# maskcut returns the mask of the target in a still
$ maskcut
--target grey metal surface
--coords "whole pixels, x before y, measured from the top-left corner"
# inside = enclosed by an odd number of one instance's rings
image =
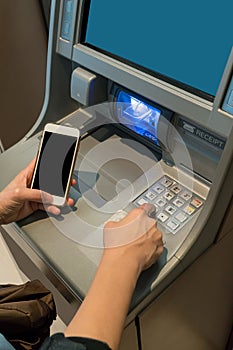
[[[211,244],[215,242],[215,237],[222,222],[225,213],[232,199],[233,195],[232,175],[233,173],[233,128],[232,128],[222,156],[215,173],[212,185],[209,192],[205,205],[200,215],[199,220],[197,220],[186,240],[176,254],[178,258],[184,266],[188,266],[193,261]]]
[[[71,58],[73,46],[74,32],[74,31],[76,24],[75,20],[76,18],[76,13],[79,0],[72,0],[72,6],[70,9],[70,14],[69,18],[65,19],[64,8],[64,4],[65,0],[61,0],[60,3],[59,21],[58,25],[57,40],[57,52],[68,58]],[[67,26],[68,30],[67,37],[63,37],[62,34],[62,28],[63,26]]]

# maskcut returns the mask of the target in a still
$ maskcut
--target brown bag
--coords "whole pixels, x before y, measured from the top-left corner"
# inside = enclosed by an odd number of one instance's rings
[[[42,283],[38,280],[34,280],[20,285],[0,285],[0,331],[12,345],[16,349],[22,350],[23,349],[31,350],[38,349],[43,342],[45,338],[49,336],[50,332],[50,327],[53,321],[56,317],[56,309],[52,293],[44,287]]]

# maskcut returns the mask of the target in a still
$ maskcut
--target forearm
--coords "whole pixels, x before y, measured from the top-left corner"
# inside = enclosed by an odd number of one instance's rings
[[[85,299],[77,313],[65,332],[66,336],[81,336],[93,338],[101,340],[105,342],[114,350],[118,348],[121,335],[131,299],[139,273],[139,269],[134,260],[128,257],[110,254],[103,257],[98,270],[91,287]]]

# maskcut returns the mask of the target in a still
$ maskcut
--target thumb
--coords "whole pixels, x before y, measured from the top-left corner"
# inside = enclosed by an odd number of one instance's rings
[[[52,195],[46,192],[40,191],[40,190],[25,188],[18,188],[14,190],[14,192],[13,196],[15,200],[24,201],[31,201],[35,202],[49,204],[47,203],[52,203],[53,199]]]

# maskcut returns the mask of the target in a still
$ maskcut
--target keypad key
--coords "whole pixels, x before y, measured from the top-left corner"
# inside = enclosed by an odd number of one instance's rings
[[[187,215],[182,212],[179,212],[179,213],[175,215],[175,217],[178,221],[182,223],[186,221],[188,217]]]
[[[172,203],[177,207],[179,208],[183,206],[185,202],[181,199],[178,197],[175,199],[174,199]]]
[[[170,201],[170,200],[174,198],[175,195],[171,192],[169,191],[167,191],[163,194],[164,198],[165,198]]]
[[[164,187],[160,185],[155,185],[157,186],[153,187],[153,189],[156,193],[160,194],[164,191]]]
[[[151,201],[152,201],[158,196],[153,192],[149,191],[148,194],[147,192],[145,196]]]
[[[164,222],[169,218],[169,216],[162,212],[160,213],[159,213],[157,217],[159,221]]]
[[[157,199],[155,203],[160,207],[164,207],[165,206],[167,202],[162,198],[159,198],[158,201]]]
[[[139,206],[145,204],[149,202],[145,199],[143,198],[139,198],[141,199],[137,200],[137,202],[136,202]]]
[[[187,206],[182,210],[189,215],[191,215],[195,212],[195,208],[194,208],[189,205]]]
[[[180,225],[180,224],[176,219],[172,218],[167,222],[167,227],[169,227],[169,229],[173,230],[173,231],[177,229]]]
[[[203,203],[203,201],[196,197],[194,198],[193,198],[190,204],[191,204],[196,208],[202,207],[201,206]]]
[[[164,177],[160,182],[163,186],[167,188],[171,186],[171,185],[175,182],[171,180],[166,177]]]
[[[170,205],[168,205],[167,207],[166,205],[165,211],[171,215],[173,215],[177,210],[174,206]]]
[[[192,193],[187,191],[183,191],[180,195],[180,197],[181,197],[185,200],[187,201],[191,199],[192,195]]]
[[[174,193],[177,194],[181,192],[182,188],[178,185],[173,185],[175,186],[172,186],[170,190]]]

